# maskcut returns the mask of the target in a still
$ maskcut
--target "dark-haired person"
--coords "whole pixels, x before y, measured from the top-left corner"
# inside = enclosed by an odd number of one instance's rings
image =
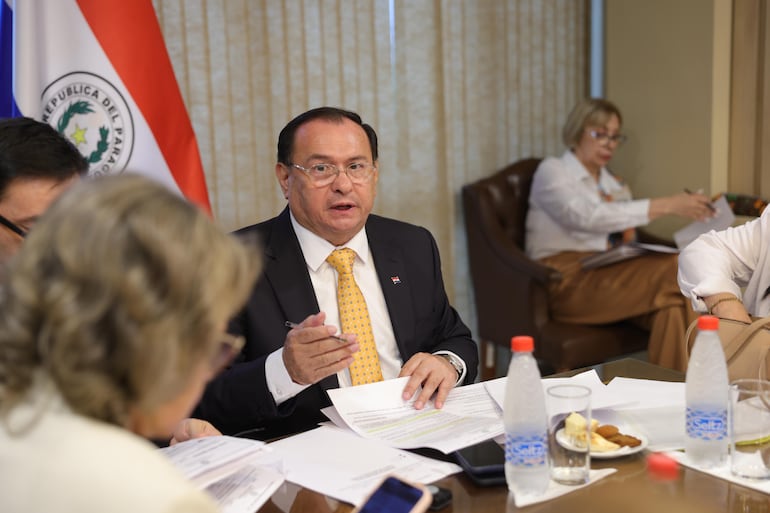
[[[676,285],[677,255],[653,254],[590,270],[581,269],[580,260],[589,255],[606,250],[617,242],[634,240],[636,228],[664,215],[675,215],[690,219],[705,219],[711,215],[709,198],[701,194],[684,193],[649,199],[633,199],[630,190],[622,180],[608,170],[607,166],[614,153],[625,138],[621,131],[622,117],[617,107],[604,99],[590,98],[582,101],[573,108],[563,128],[562,137],[567,149],[561,157],[546,158],[539,166],[533,179],[526,222],[526,249],[529,256],[561,272],[563,279],[550,287],[550,305],[555,319],[569,323],[602,324],[631,319],[650,331],[648,350],[650,362],[684,371],[688,360],[681,342],[687,327],[696,316]]]
[[[246,338],[242,359],[210,384],[194,416],[206,419],[228,434],[256,428],[255,437],[268,438],[309,428],[324,418],[319,409],[330,404],[326,389],[407,375],[409,379],[402,396],[408,399],[422,386],[414,406],[421,409],[434,394],[436,407],[441,407],[453,386],[474,381],[477,371],[477,347],[468,330],[449,303],[443,284],[438,248],[431,234],[423,228],[371,214],[379,174],[376,132],[355,113],[336,108],[324,107],[305,112],[288,123],[279,135],[275,174],[289,206],[277,217],[237,232],[246,242],[263,248],[265,268],[244,310],[231,322],[230,331]],[[348,282],[350,274],[334,255],[345,255],[363,299],[368,320],[357,328],[347,326],[338,304],[338,285]],[[365,360],[372,364],[367,371],[360,370]],[[299,324],[296,328],[285,327],[286,321]]]
[[[682,293],[692,300],[693,307],[699,312],[707,312],[718,317],[750,322],[750,314],[759,317],[770,316],[770,208],[766,208],[760,217],[737,227],[731,227],[721,231],[712,231],[702,235],[680,252],[678,278]]]
[[[49,125],[29,118],[9,118],[0,120],[0,277],[3,273],[1,265],[17,252],[26,234],[55,198],[74,183],[88,171],[88,163],[75,146]]]

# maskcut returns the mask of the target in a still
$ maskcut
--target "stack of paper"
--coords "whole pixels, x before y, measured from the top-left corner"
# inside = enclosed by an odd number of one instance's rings
[[[482,383],[454,388],[450,393],[442,409],[435,408],[431,400],[421,411],[414,408],[415,397],[405,401],[401,396],[409,377],[404,377],[360,386],[328,390],[334,406],[323,410],[324,414],[339,426],[350,429],[361,436],[378,440],[390,446],[404,449],[425,447],[436,449],[446,454],[502,434],[504,429],[501,410],[490,397]]]
[[[387,475],[394,474],[409,481],[427,484],[461,471],[459,466],[390,447],[374,440],[363,438],[350,431],[331,426],[322,426],[317,429],[274,442],[269,445],[281,457],[286,473],[286,479],[303,487],[356,505],[360,504],[377,484]]]
[[[195,484],[213,497],[224,513],[252,513],[265,503],[284,480],[280,467],[280,461],[272,454],[272,450],[262,442],[247,439],[224,436],[214,436],[189,440],[166,448],[160,449],[183,474]]]

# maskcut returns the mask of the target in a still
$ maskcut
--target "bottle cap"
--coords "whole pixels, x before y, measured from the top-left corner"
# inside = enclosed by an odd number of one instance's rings
[[[534,342],[532,336],[514,336],[511,340],[511,350],[514,352],[532,352],[534,348]]]
[[[647,456],[647,466],[648,476],[652,479],[660,481],[669,481],[676,480],[679,475],[679,463],[674,459],[662,453],[652,453]]]
[[[698,317],[698,330],[718,330],[719,324],[719,318],[715,316],[706,315]]]

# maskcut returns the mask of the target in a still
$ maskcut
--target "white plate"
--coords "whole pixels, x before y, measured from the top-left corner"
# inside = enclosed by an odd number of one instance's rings
[[[648,445],[648,440],[644,435],[629,432],[620,428],[620,432],[634,437],[640,440],[641,444],[635,447],[623,446],[616,450],[601,452],[591,451],[590,456],[595,459],[612,459],[637,453],[645,449]],[[581,452],[585,452],[585,447],[580,447],[574,444],[566,434],[565,429],[559,429],[556,433],[556,439],[559,444],[568,449]]]

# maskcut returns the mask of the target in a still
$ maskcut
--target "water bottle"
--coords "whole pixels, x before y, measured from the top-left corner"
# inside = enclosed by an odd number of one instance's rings
[[[548,488],[549,480],[547,422],[544,395],[539,370],[532,354],[534,346],[533,337],[525,336],[512,337],[511,344],[513,355],[509,366],[503,411],[505,430],[505,474],[508,487],[515,495],[540,495]]]
[[[705,468],[709,468],[721,465],[726,461],[728,446],[727,417],[728,399],[728,376],[725,358],[718,332],[719,318],[712,316],[701,316],[698,320],[698,331],[688,365],[686,376],[686,428],[685,451],[687,457],[693,464]]]

